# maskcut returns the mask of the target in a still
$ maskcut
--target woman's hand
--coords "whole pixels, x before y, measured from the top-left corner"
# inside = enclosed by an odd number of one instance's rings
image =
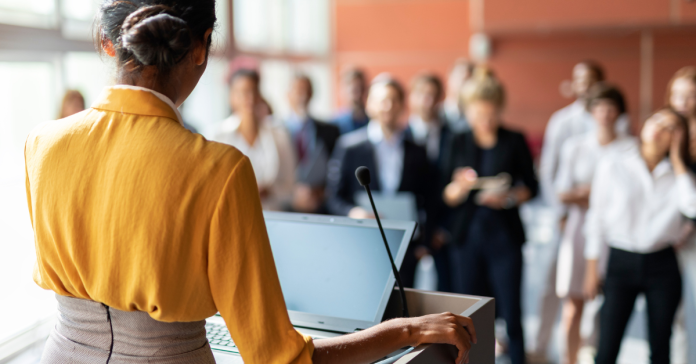
[[[453,207],[458,205],[466,199],[469,193],[476,183],[478,178],[476,171],[470,167],[465,167],[461,168],[457,168],[453,173],[452,182],[447,185],[443,194],[443,199],[448,205]]]
[[[577,205],[582,208],[589,208],[589,199],[591,190],[589,185],[585,185],[574,188],[564,193],[559,194],[559,199],[562,203],[567,204],[573,204]]]
[[[459,352],[455,363],[468,363],[471,346],[477,342],[476,332],[472,321],[470,318],[448,313],[435,314],[407,319],[409,320],[411,336],[413,340],[410,346],[416,346],[429,343],[442,343],[454,345],[458,348]]]
[[[351,209],[348,214],[348,217],[355,219],[374,219],[375,217],[373,213],[369,212],[363,208],[359,206],[356,206]]]
[[[337,337],[318,340],[314,341],[315,349],[312,359],[315,364],[329,363],[334,364],[349,364],[371,363],[398,349],[408,346],[415,347],[422,344],[440,343],[453,345],[458,348],[457,364],[468,363],[468,357],[472,344],[477,343],[476,331],[470,318],[465,317],[447,312],[411,318],[399,318],[387,321],[362,331]]]
[[[583,289],[585,298],[588,300],[593,300],[597,296],[599,291],[600,281],[598,272],[597,267],[597,259],[589,259],[586,261],[585,274],[584,287]]]
[[[683,149],[682,145],[687,142],[684,140],[685,134],[683,128],[676,128],[672,133],[672,137],[670,149],[670,160],[673,168],[676,175],[680,175],[686,173],[687,168],[684,162],[684,157],[682,154]]]
[[[499,210],[505,208],[508,200],[509,195],[509,191],[501,192],[485,191],[481,191],[476,197],[476,201],[478,205],[484,206],[492,209]]]

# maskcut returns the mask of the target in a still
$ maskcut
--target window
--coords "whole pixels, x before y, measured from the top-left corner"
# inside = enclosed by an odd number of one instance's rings
[[[0,23],[4,23],[24,26],[44,28],[54,28],[57,24],[57,18],[55,10],[55,0],[0,0]]]
[[[234,0],[234,26],[235,38],[241,50],[279,54],[283,53],[313,55],[326,55],[329,50],[329,0]]]
[[[0,312],[0,342],[16,334],[33,323],[53,314],[56,310],[52,292],[42,290],[32,281],[32,271],[35,260],[33,233],[30,221],[25,194],[24,143],[28,132],[42,122],[55,119],[57,107],[57,79],[55,64],[48,62],[0,62],[0,77],[3,81],[0,85],[0,230],[2,234],[0,241],[0,292],[4,292]]]
[[[332,92],[333,88],[331,65],[328,58],[330,50],[330,0],[233,0],[234,12],[234,31],[235,45],[240,53],[250,55],[260,59],[261,89],[264,96],[271,105],[277,118],[284,119],[290,111],[287,102],[287,92],[294,73],[299,72],[306,74],[311,79],[314,89],[314,95],[310,105],[310,111],[313,116],[326,120],[332,116]]]

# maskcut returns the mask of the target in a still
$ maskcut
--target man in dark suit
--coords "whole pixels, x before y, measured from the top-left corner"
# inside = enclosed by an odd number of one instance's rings
[[[432,177],[435,173],[431,171],[425,149],[405,138],[404,131],[399,118],[404,109],[405,93],[401,85],[393,79],[382,76],[371,85],[368,100],[368,110],[371,120],[366,127],[343,136],[339,142],[330,163],[327,193],[329,211],[333,214],[350,216],[356,218],[368,218],[373,216],[370,212],[357,205],[354,197],[356,193],[364,190],[355,177],[355,170],[360,166],[367,166],[372,172],[371,190],[385,194],[400,192],[409,192],[415,195],[420,216],[425,216],[419,221],[421,228],[421,240],[410,246],[401,269],[404,284],[412,287],[416,261],[414,253],[416,248],[429,233],[428,214],[431,202],[436,198],[430,198],[435,191]]]
[[[441,178],[444,174],[444,156],[447,152],[452,134],[451,129],[446,120],[439,115],[439,108],[444,95],[444,87],[439,77],[430,73],[422,73],[413,79],[409,96],[409,109],[411,113],[405,133],[405,138],[425,148],[432,170],[437,171],[437,196],[441,196],[443,188],[449,181]],[[449,237],[445,222],[450,210],[439,197],[430,220],[434,221],[432,238],[429,242],[429,250],[435,261],[438,277],[438,291],[451,292],[448,249]],[[417,252],[418,256],[426,252]]]
[[[316,119],[309,115],[308,108],[313,92],[311,80],[305,75],[297,74],[293,80],[288,94],[288,98],[292,113],[285,121],[285,125],[290,133],[297,157],[296,186],[292,203],[292,209],[299,212],[314,213],[320,213],[325,212],[325,191],[328,162],[340,134],[338,127]]]

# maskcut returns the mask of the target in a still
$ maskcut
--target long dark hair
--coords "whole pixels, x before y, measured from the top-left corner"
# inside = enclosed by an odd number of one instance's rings
[[[193,48],[197,42],[204,42],[205,32],[214,27],[216,22],[215,9],[215,0],[106,0],[101,6],[95,27],[97,48],[101,52],[102,47],[107,41],[111,43],[116,54],[119,72],[136,73],[140,72],[144,66],[156,66],[158,77],[166,76]],[[205,47],[209,50],[211,44],[210,37]]]
[[[689,140],[690,136],[688,119],[668,105],[657,110],[651,114],[651,117],[656,114],[664,112],[670,113],[676,118],[679,125],[683,130],[682,140],[680,142],[680,152],[683,160],[687,167],[691,165],[692,161],[691,155],[689,152]],[[669,151],[667,155],[669,156]]]

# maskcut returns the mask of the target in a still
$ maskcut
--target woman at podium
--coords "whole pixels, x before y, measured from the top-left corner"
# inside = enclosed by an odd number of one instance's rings
[[[116,86],[107,87],[89,109],[64,119],[43,124],[30,133],[25,147],[27,199],[35,235],[37,262],[33,278],[40,287],[55,291],[61,315],[46,345],[42,363],[215,363],[205,335],[204,319],[220,311],[245,363],[371,362],[400,347],[425,343],[451,343],[459,348],[458,362],[464,362],[475,335],[470,319],[452,314],[396,319],[355,334],[315,342],[295,330],[289,320],[264,223],[257,185],[249,159],[232,146],[211,142],[184,129],[178,108],[194,89],[206,67],[216,17],[214,0],[105,1],[99,13],[98,42],[105,54],[116,59]]]

